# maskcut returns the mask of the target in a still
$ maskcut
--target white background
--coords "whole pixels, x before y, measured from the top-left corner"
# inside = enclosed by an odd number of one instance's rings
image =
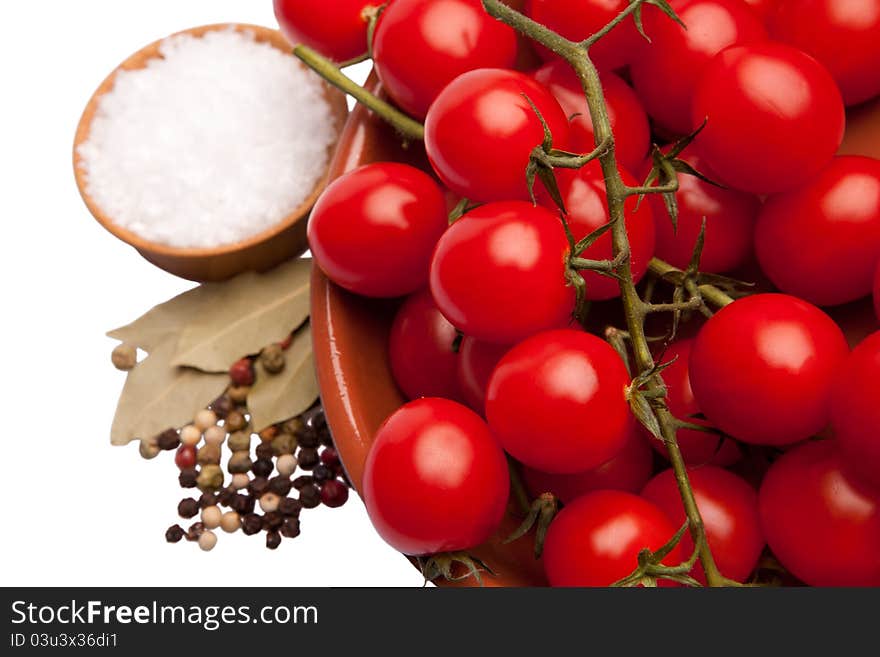
[[[303,534],[272,552],[264,547],[263,537],[220,533],[218,547],[206,554],[193,543],[166,544],[164,530],[177,521],[176,506],[185,491],[178,487],[172,452],[146,462],[139,457],[136,443],[126,448],[109,446],[109,428],[124,375],[113,368],[108,358],[114,343],[104,333],[193,285],[157,269],[101,228],[81,203],[72,175],[72,143],[78,119],[93,90],[120,61],[151,41],[182,29],[216,22],[247,22],[275,27],[271,0],[23,0],[2,3],[0,10],[0,66],[3,92],[0,104],[0,199],[2,286],[0,383],[4,408],[0,415],[3,510],[0,533],[0,585],[151,585],[420,586],[423,580],[407,561],[377,538],[357,497],[340,509],[317,508],[303,513]],[[368,71],[361,65],[355,76],[362,79]]]

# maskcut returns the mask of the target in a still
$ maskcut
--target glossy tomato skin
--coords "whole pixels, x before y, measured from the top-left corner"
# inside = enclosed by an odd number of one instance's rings
[[[745,4],[749,6],[761,20],[766,20],[775,8],[775,7],[779,0],[744,0]]]
[[[789,295],[775,294],[758,294],[742,298],[725,307],[707,321],[696,337],[691,353],[689,371],[692,390],[702,412],[712,424],[733,437],[748,443],[766,445],[785,445],[806,439],[820,432],[829,422],[831,391],[834,373],[848,353],[848,347],[841,330],[827,315],[813,305]]]
[[[880,491],[880,403],[880,332],[874,332],[854,348],[838,372],[832,398],[832,426],[841,451],[841,456],[848,472]]]
[[[315,205],[308,224],[308,238],[310,247],[318,265],[333,282],[352,292],[371,297],[392,297],[404,295],[424,287],[428,277],[428,268],[434,246],[447,227],[448,221],[444,196],[438,185],[425,173],[411,166],[393,163],[377,163],[363,166],[342,176],[328,186]]]
[[[549,473],[577,473],[599,466],[614,457],[625,445],[630,428],[631,418],[624,390],[629,382],[629,376],[620,357],[611,346],[597,337],[579,330],[563,329],[540,333],[518,344],[501,359],[490,379],[486,402],[486,415],[491,428],[506,451],[526,465]]]
[[[766,475],[759,492],[759,508],[763,530],[770,548],[785,568],[806,584],[814,586],[880,586],[880,563],[876,556],[880,550],[880,497],[846,478],[835,441],[824,440],[805,443],[787,452],[774,463]]]
[[[662,355],[662,362],[671,364],[661,373],[667,388],[667,405],[672,414],[680,420],[705,426],[712,426],[705,419],[691,417],[701,412],[693,394],[690,382],[689,371],[690,356],[693,345],[693,339],[680,339],[670,344]],[[715,434],[689,429],[678,429],[677,434],[677,441],[683,457],[689,466],[699,466],[710,463],[720,466],[729,466],[739,461],[742,455],[735,442],[721,437]],[[652,438],[650,444],[660,454],[667,458],[667,451],[664,444],[659,440]]]
[[[483,420],[472,411],[457,403],[439,398],[425,398],[408,403],[394,412],[382,425],[376,435],[365,465],[363,495],[368,514],[379,534],[393,547],[404,554],[415,555],[470,549],[485,541],[496,529],[504,513],[509,491],[509,482],[506,458]]]
[[[847,105],[854,105],[880,94],[880,0],[779,0],[775,9],[770,13],[769,26],[773,38],[801,49],[814,57],[825,66],[836,80]]]
[[[843,102],[834,80],[824,67],[808,55],[789,46],[767,41],[724,49],[708,64],[697,87],[692,106],[692,125],[697,126],[707,119],[707,125],[694,144],[710,168],[728,186],[756,194],[776,193],[796,187],[820,171],[831,159],[842,141],[845,120]]]
[[[442,397],[457,400],[458,390],[456,374],[458,367],[458,354],[454,351],[458,332],[445,318],[435,306],[429,290],[425,289],[410,296],[397,311],[391,329],[389,339],[389,357],[394,380],[408,399],[415,399],[421,397]]]
[[[451,226],[439,241],[433,256],[430,275],[431,290],[437,306],[450,322],[467,335],[492,342],[511,344],[545,329],[563,326],[569,322],[574,306],[574,292],[566,285],[565,270],[569,246],[560,222],[550,211],[526,202],[511,201],[483,205],[465,215]]]
[[[719,467],[704,466],[689,470],[689,478],[698,508],[703,519],[707,538],[718,568],[724,576],[737,581],[745,581],[757,564],[765,543],[759,516],[757,492],[745,480]],[[687,520],[673,470],[669,469],[660,473],[648,482],[640,494],[663,510],[673,524],[679,527]],[[693,551],[693,541],[688,533],[681,538],[680,546],[683,553],[688,556]],[[705,585],[705,574],[698,563],[692,574]]]
[[[458,355],[456,376],[458,385],[458,393],[466,404],[481,415],[485,415],[485,399],[490,377],[500,359],[508,352],[510,346],[475,339],[466,335],[461,342]]]
[[[526,11],[532,19],[552,29],[570,40],[579,41],[583,40],[607,25],[628,6],[627,0],[579,0],[575,2],[568,0],[529,0]],[[600,69],[611,70],[625,66],[631,59],[635,48],[641,38],[632,20],[627,20],[610,32],[593,47],[591,54],[595,63]],[[537,47],[539,54],[547,60],[555,59],[557,55],[542,47]]]
[[[479,0],[395,0],[382,13],[375,29],[372,50],[376,70],[384,88],[397,105],[416,118],[423,119],[433,101],[446,85],[461,74],[479,68],[512,68],[516,62],[517,44],[515,34],[511,28],[491,18],[484,10]]]
[[[544,141],[544,130],[528,99],[534,103],[550,128],[556,147],[566,148],[568,143],[568,121],[558,102],[546,88],[525,74],[510,70],[485,68],[472,71],[459,76],[443,89],[429,109],[425,123],[425,144],[429,160],[436,173],[453,192],[476,202],[515,200],[527,200],[529,196],[525,173],[532,150]]]
[[[566,504],[587,493],[598,490],[617,490],[638,493],[650,478],[653,470],[653,455],[646,439],[633,422],[626,441],[620,451],[608,461],[593,469],[584,472],[572,474],[555,474],[547,473],[524,466],[522,472],[528,490],[536,497],[549,491]]]
[[[555,171],[557,181],[567,212],[566,219],[575,239],[582,239],[609,221],[604,178],[599,161],[592,161],[579,170],[559,169]],[[649,263],[655,252],[655,226],[651,205],[646,202],[639,204],[636,197],[630,197],[625,204],[625,220],[631,248],[630,264],[635,282],[639,282],[647,271]],[[620,287],[616,280],[594,272],[580,272],[586,283],[586,296],[588,300],[599,301],[620,297]],[[582,258],[600,260],[612,258],[612,236],[609,230],[581,254]],[[538,186],[536,195],[540,204],[550,209],[557,208],[543,186]],[[635,178],[620,166],[620,173],[624,183],[628,185],[637,185]]]
[[[692,132],[691,104],[697,84],[711,59],[724,49],[730,46],[765,40],[767,36],[766,29],[756,13],[739,0],[686,0],[672,5],[687,28],[681,26],[655,7],[646,7],[644,14],[644,27],[652,42],[643,41],[639,46],[639,56],[633,59],[630,70],[634,86],[647,111],[662,128],[674,134],[684,135]]]
[[[543,554],[545,572],[551,586],[575,586],[606,587],[625,577],[635,570],[639,552],[643,549],[657,550],[670,540],[677,530],[662,510],[653,503],[631,493],[605,490],[583,495],[564,507],[551,524],[547,533]],[[681,550],[677,545],[662,562],[668,565],[675,565],[681,561]]]
[[[878,265],[875,273],[873,287],[873,297],[875,314],[880,321],[880,261],[878,261]]]
[[[304,44],[316,50],[323,55],[339,62],[353,59],[367,52],[367,27],[368,21],[364,14],[365,9],[382,6],[381,0],[336,0],[332,4],[322,0],[274,0],[274,12],[281,29],[285,36],[292,45]]]
[[[617,75],[611,72],[603,72],[601,78],[610,124],[614,135],[617,159],[629,170],[636,170],[641,164],[648,150],[650,139],[648,120],[639,98],[630,86]],[[546,64],[532,73],[533,77],[551,91],[570,120],[570,147],[572,151],[586,153],[595,149],[595,138],[591,118],[582,87],[569,63],[559,60]]]
[[[818,175],[799,188],[767,199],[757,224],[755,244],[757,256],[763,270],[779,289],[819,305],[835,305],[845,303],[871,294],[875,269],[880,253],[880,160],[856,156],[835,157]]]

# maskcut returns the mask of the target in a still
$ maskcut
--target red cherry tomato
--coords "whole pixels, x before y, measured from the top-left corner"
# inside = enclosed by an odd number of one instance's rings
[[[580,42],[607,25],[629,5],[628,0],[579,0],[575,2],[568,0],[530,0],[528,15],[535,21],[544,25],[571,40]],[[631,60],[633,51],[641,37],[638,33],[634,21],[630,19],[617,26],[596,44],[591,51],[592,57],[598,67],[609,70],[623,67]],[[557,56],[543,47],[537,47],[539,54],[546,59],[552,59]]]
[[[700,409],[693,395],[688,372],[693,339],[680,339],[669,345],[663,355],[663,362],[672,362],[661,374],[667,388],[667,404],[672,414],[680,420],[705,426],[711,426],[705,419],[691,417],[700,413]],[[689,429],[678,429],[677,434],[677,441],[683,457],[688,465],[699,466],[709,463],[720,466],[732,465],[740,460],[742,454],[735,442],[710,433]],[[661,441],[651,438],[650,443],[655,450],[665,457],[667,453],[665,446]]]
[[[557,330],[543,332],[524,341],[509,351],[501,360],[490,378],[486,401],[486,416],[493,431],[507,452],[526,465],[549,473],[577,473],[599,466],[614,457],[625,445],[630,428],[631,418],[624,390],[629,382],[629,376],[620,357],[609,344],[593,335],[577,330]]]
[[[880,497],[858,487],[844,475],[836,443],[827,440],[804,443],[785,454],[770,467],[759,492],[759,508],[763,530],[770,548],[782,564],[796,577],[811,586],[880,586],[880,561],[876,558],[880,550]]]
[[[620,491],[597,491],[580,497],[563,508],[550,525],[547,533],[543,554],[545,571],[551,586],[579,586],[602,587],[608,586],[632,573],[638,565],[638,554],[644,549],[655,551],[668,542],[678,529],[669,520],[664,512],[654,504],[636,495]],[[677,545],[662,562],[668,565],[675,565],[681,561],[681,550]]]
[[[744,0],[745,4],[749,6],[762,20],[766,19],[774,9],[779,0]]]
[[[274,13],[284,35],[293,45],[302,44],[308,45],[325,56],[340,62],[353,59],[367,52],[367,30],[368,20],[364,12],[369,8],[376,8],[383,4],[381,0],[336,0],[332,3],[328,3],[323,0],[274,0]]]
[[[829,421],[831,387],[834,373],[848,353],[848,347],[840,328],[822,311],[806,302],[791,296],[779,294],[759,294],[740,299],[722,309],[701,328],[692,347],[689,370],[694,397],[707,419],[724,432],[745,442],[766,445],[784,445],[806,439],[822,430]]]
[[[611,127],[614,134],[617,160],[632,171],[640,166],[648,150],[650,138],[648,120],[638,96],[620,77],[612,72],[602,73],[602,84]],[[531,74],[534,78],[549,89],[559,102],[566,115],[570,117],[570,149],[577,152],[590,152],[596,147],[592,122],[583,89],[575,73],[567,62],[557,61],[546,64]]]
[[[689,470],[689,478],[699,511],[703,519],[708,543],[719,569],[724,576],[737,581],[746,580],[755,567],[765,544],[759,518],[757,493],[745,480],[723,469],[711,465]],[[673,470],[668,469],[655,476],[644,488],[641,495],[662,509],[676,526],[680,527],[687,519]],[[683,554],[690,555],[693,550],[693,542],[689,534],[685,534],[679,543]],[[699,562],[693,571],[692,575],[705,584],[705,575]]]
[[[459,350],[457,365],[457,372],[458,390],[465,403],[481,415],[485,415],[485,400],[489,379],[497,364],[503,356],[509,349],[509,345],[499,344],[478,340],[467,336],[462,339]]]
[[[524,466],[522,472],[528,490],[535,496],[550,492],[567,504],[584,494],[598,490],[619,490],[637,493],[650,478],[653,470],[653,454],[646,440],[633,421],[624,445],[616,455],[598,467],[584,472],[572,474],[551,474]]]
[[[880,160],[864,157],[848,156],[835,158],[815,177],[798,189],[768,198],[760,215],[756,232],[756,252],[762,269],[779,289],[819,305],[838,305],[872,294],[874,273],[880,252]]]
[[[491,18],[484,10],[479,0],[395,0],[382,13],[375,29],[372,52],[376,70],[385,90],[400,107],[419,119],[424,118],[431,104],[443,88],[460,74],[479,68],[511,68],[515,64],[517,52],[516,36],[511,28]]]
[[[502,518],[508,498],[509,482],[506,458],[483,420],[472,411],[452,401],[436,398],[424,398],[409,403],[394,412],[382,425],[376,435],[365,465],[363,484],[363,496],[370,519],[383,539],[400,552],[411,556],[470,549],[485,541],[496,529]]]
[[[873,285],[873,297],[875,314],[880,321],[880,261],[878,261],[878,265],[875,273]]]
[[[396,313],[391,329],[389,341],[390,363],[395,382],[409,399],[421,397],[443,397],[453,399],[457,398],[457,378],[458,356],[454,349],[458,333],[436,307],[428,289],[410,296]]]
[[[880,332],[875,332],[857,346],[845,361],[837,376],[832,397],[832,425],[841,450],[841,454],[848,471],[860,477],[865,482],[880,488],[880,400]]]
[[[314,207],[308,226],[309,244],[317,263],[333,282],[355,293],[372,297],[393,297],[410,293],[426,285],[432,250],[448,224],[444,195],[437,184],[425,173],[411,166],[391,163],[379,163],[364,166],[344,175],[328,186]]]
[[[544,131],[540,120],[528,101],[533,101],[550,128],[556,147],[566,148],[568,143],[568,125],[567,118],[555,98],[545,87],[523,73],[499,69],[478,69],[461,75],[446,86],[429,109],[425,124],[425,144],[429,160],[441,180],[454,192],[475,202],[529,199],[526,172],[532,150],[543,143]]]
[[[691,103],[695,89],[711,59],[728,46],[765,40],[767,36],[765,27],[757,15],[739,0],[687,0],[673,5],[677,13],[687,27],[682,27],[656,8],[646,7],[644,17],[645,30],[651,40],[639,43],[639,55],[632,60],[630,71],[634,86],[647,111],[662,128],[674,134],[688,134],[693,128],[691,117]]]
[[[880,0],[778,0],[776,9],[770,14],[769,28],[774,39],[794,46],[813,56],[827,68],[837,82],[847,105],[854,105],[880,94]]]
[[[511,344],[542,330],[567,325],[574,307],[574,292],[566,285],[565,270],[569,246],[560,222],[550,211],[526,202],[511,201],[486,204],[468,213],[452,225],[438,242],[431,265],[430,286],[437,306],[450,322],[467,335],[494,342]]]
[[[721,182],[741,190],[759,194],[775,193],[795,187],[814,175],[830,161],[842,141],[845,120],[843,103],[833,78],[819,63],[799,50],[777,43],[763,42],[749,45],[730,47],[720,53],[707,66],[695,93],[692,108],[693,126],[699,126],[705,119],[709,121],[695,143],[710,169],[718,175]]]
[[[567,211],[567,221],[575,239],[581,239],[609,221],[604,178],[599,162],[594,160],[579,170],[559,169],[555,171],[558,185]],[[630,197],[625,204],[626,223],[631,251],[630,263],[634,279],[637,283],[645,274],[655,251],[655,229],[653,215],[650,204],[644,202],[639,205],[636,197]],[[616,280],[594,272],[581,272],[586,284],[586,295],[588,299],[598,301],[620,297],[620,287]],[[612,258],[612,236],[610,230],[603,235],[580,256],[584,258],[599,260]],[[535,186],[539,203],[553,210],[557,207],[541,184]],[[620,172],[625,184],[634,186],[638,183],[627,171],[621,168]]]
[[[661,197],[655,194],[647,197],[653,209],[656,229],[656,256],[681,269],[685,269],[689,264],[705,217],[706,230],[700,265],[700,271],[715,273],[728,272],[743,266],[752,254],[755,224],[761,205],[760,200],[754,195],[707,183],[694,176],[680,175],[679,179],[680,187],[676,197],[678,204],[677,227],[674,227]],[[711,181],[713,174],[697,155],[688,153],[681,157]]]

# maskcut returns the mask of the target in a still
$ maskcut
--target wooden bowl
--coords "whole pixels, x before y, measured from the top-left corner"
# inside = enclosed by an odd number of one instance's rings
[[[162,39],[143,48],[124,61],[102,82],[87,104],[76,131],[73,154],[76,183],[83,199],[91,213],[101,225],[118,238],[132,246],[146,259],[164,270],[181,277],[199,282],[223,280],[247,270],[265,271],[292,257],[300,255],[307,249],[306,229],[308,214],[328,181],[328,172],[323,175],[307,198],[292,212],[275,225],[252,237],[235,243],[208,248],[179,248],[149,241],[113,222],[90,196],[86,190],[86,176],[78,151],[79,146],[88,139],[90,128],[101,96],[112,89],[117,71],[144,68],[148,60],[160,57],[159,49]],[[216,24],[192,28],[179,33],[199,37],[210,31],[233,28],[239,31],[253,32],[257,41],[269,44],[281,51],[291,53],[291,47],[279,31],[260,26],[241,24]],[[337,135],[341,133],[348,111],[345,95],[325,83],[325,94],[331,110],[331,118]],[[331,155],[335,147],[335,142],[327,149]],[[291,55],[292,62],[304,66]]]

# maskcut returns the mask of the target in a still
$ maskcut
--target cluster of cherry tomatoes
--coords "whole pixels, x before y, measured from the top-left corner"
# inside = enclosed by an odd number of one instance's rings
[[[384,91],[398,107],[425,123],[425,146],[431,172],[395,162],[366,165],[334,181],[319,199],[309,224],[310,246],[318,264],[335,284],[367,297],[403,297],[390,334],[391,367],[400,389],[411,401],[390,416],[379,431],[366,465],[363,494],[372,521],[388,543],[408,555],[467,550],[486,540],[497,528],[509,498],[508,455],[520,464],[531,493],[553,492],[565,505],[549,527],[542,562],[553,585],[609,585],[634,570],[640,549],[659,549],[686,519],[673,471],[656,467],[666,449],[635,422],[624,393],[633,378],[617,351],[593,331],[572,321],[575,298],[569,266],[570,244],[554,202],[539,184],[532,204],[525,174],[531,152],[544,141],[543,117],[557,149],[582,153],[595,148],[592,122],[580,83],[566,62],[487,15],[479,0],[391,0],[377,19],[369,48]],[[845,107],[880,95],[880,0],[670,0],[686,30],[653,5],[643,6],[644,39],[631,19],[611,31],[592,51],[603,85],[623,181],[632,186],[650,170],[649,148],[706,126],[680,157],[717,184],[682,174],[675,230],[661,198],[627,199],[625,214],[635,282],[645,276],[652,256],[685,269],[705,218],[701,272],[736,273],[755,260],[774,291],[746,296],[725,306],[688,336],[659,349],[671,413],[692,425],[677,434],[712,551],[724,576],[748,580],[767,547],[790,574],[811,585],[880,585],[880,332],[850,350],[841,328],[822,310],[880,293],[880,160],[836,155],[845,129]],[[275,0],[276,13],[287,36],[341,62],[368,51],[366,21],[378,0],[325,2]],[[627,0],[530,0],[524,9],[532,19],[573,40],[585,39],[627,8]],[[609,222],[602,171],[595,161],[581,169],[555,171],[575,241]],[[612,314],[619,283],[595,272],[579,272],[598,313]],[[594,261],[612,258],[611,235],[605,233],[580,256]],[[663,563],[679,563],[693,548],[686,536]],[[469,210],[450,224],[450,208],[463,198]]]

